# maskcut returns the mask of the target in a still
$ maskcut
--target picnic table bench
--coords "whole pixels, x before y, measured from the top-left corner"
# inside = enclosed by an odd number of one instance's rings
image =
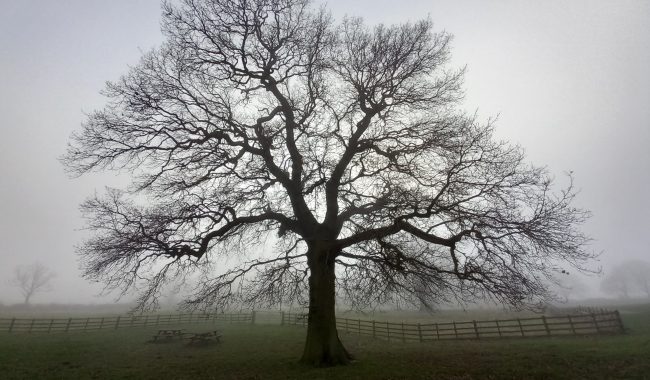
[[[185,339],[187,339],[189,345],[200,343],[205,343],[213,341],[220,342],[221,334],[218,330],[211,331],[202,333],[188,333]]]
[[[152,342],[169,341],[173,340],[177,338],[180,339],[183,337],[184,333],[182,329],[159,329],[157,335],[152,335]]]

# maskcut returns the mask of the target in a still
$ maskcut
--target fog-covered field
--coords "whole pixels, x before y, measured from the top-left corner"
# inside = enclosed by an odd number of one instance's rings
[[[305,331],[302,327],[266,324],[244,325],[217,324],[223,335],[221,343],[193,346],[177,340],[159,344],[147,343],[157,331],[157,327],[51,334],[14,334],[0,333],[0,379],[46,378],[76,378],[191,379],[418,379],[441,378],[481,379],[522,378],[590,378],[642,379],[650,375],[650,304],[619,306],[627,331],[625,335],[468,341],[447,341],[420,343],[388,342],[341,332],[342,341],[357,360],[349,366],[321,369],[308,368],[297,363],[303,346]],[[431,318],[477,318],[495,316],[496,311],[445,311],[434,314]],[[379,320],[415,320],[426,318],[413,312],[377,312],[372,318]],[[211,324],[178,326],[192,332],[200,332],[215,329]]]

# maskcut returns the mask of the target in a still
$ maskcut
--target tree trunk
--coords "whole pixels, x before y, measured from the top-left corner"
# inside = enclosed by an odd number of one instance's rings
[[[310,249],[308,262],[310,269],[309,287],[310,297],[307,334],[306,342],[301,362],[307,364],[320,367],[342,365],[349,363],[352,358],[339,340],[336,326],[335,303],[335,271],[334,254],[326,249],[316,249]]]

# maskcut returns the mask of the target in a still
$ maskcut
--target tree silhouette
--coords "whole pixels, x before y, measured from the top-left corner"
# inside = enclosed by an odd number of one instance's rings
[[[357,17],[335,23],[323,7],[315,11],[306,0],[182,0],[180,5],[163,4],[164,45],[150,52],[121,79],[106,86],[107,107],[89,115],[81,132],[74,134],[64,162],[74,175],[105,169],[132,171],[134,184],[126,190],[108,189],[106,196],[89,199],[81,206],[95,235],[80,248],[87,278],[104,281],[110,289],[140,288],[140,308],[156,307],[160,286],[198,271],[203,275],[196,292],[183,304],[190,308],[226,307],[230,302],[268,303],[295,300],[309,304],[308,330],[302,361],[318,365],[345,364],[351,358],[338,339],[335,318],[335,291],[356,307],[387,300],[397,294],[414,302],[445,297],[464,299],[489,297],[521,307],[546,296],[545,280],[562,260],[578,266],[592,256],[581,248],[588,239],[576,228],[588,214],[570,205],[575,193],[571,186],[555,194],[546,170],[526,164],[522,149],[494,139],[492,122],[483,123],[455,108],[462,96],[463,70],[448,69],[450,34],[433,32],[430,20],[393,26],[366,27]],[[275,238],[274,253],[251,252],[251,247]]]
[[[27,266],[19,266],[15,268],[14,275],[11,281],[11,284],[19,288],[24,298],[24,304],[28,305],[32,296],[40,292],[48,291],[50,288],[51,281],[55,276],[55,274],[51,272],[43,265],[39,263],[35,263]]]
[[[635,295],[650,297],[650,263],[642,260],[627,260],[612,268],[603,279],[601,283],[601,290],[606,293],[625,298]]]

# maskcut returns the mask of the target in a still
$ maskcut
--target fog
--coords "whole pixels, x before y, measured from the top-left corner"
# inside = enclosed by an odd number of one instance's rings
[[[627,259],[648,259],[650,207],[646,197],[650,192],[650,68],[650,1],[555,1],[539,2],[427,1],[403,0],[398,7],[393,0],[331,1],[327,5],[338,20],[345,15],[363,16],[369,24],[406,22],[431,15],[436,30],[446,30],[455,36],[452,53],[454,66],[467,66],[465,108],[485,120],[498,115],[497,136],[524,147],[532,164],[547,165],[560,183],[564,183],[563,172],[572,171],[580,191],[578,205],[594,212],[584,230],[595,239],[589,249],[603,254],[590,267],[595,270],[602,267],[604,273]],[[97,297],[102,287],[81,279],[74,247],[84,239],[83,224],[77,205],[104,186],[125,184],[125,179],[114,173],[70,179],[57,159],[64,153],[71,132],[78,129],[86,113],[103,106],[104,100],[100,94],[106,80],[115,80],[146,51],[161,43],[159,0],[67,1],[4,0],[0,18],[0,121],[0,302],[6,304],[23,301],[18,289],[8,284],[16,266],[40,262],[56,273],[51,290],[34,296],[33,303],[108,303],[114,296]],[[587,285],[583,297],[599,296],[599,276],[584,278],[571,274]]]

